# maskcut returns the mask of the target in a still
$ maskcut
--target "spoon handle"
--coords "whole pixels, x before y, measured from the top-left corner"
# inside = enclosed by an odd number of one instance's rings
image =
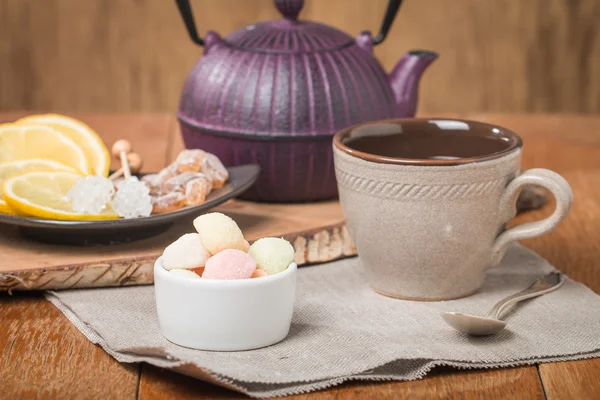
[[[499,319],[500,314],[509,306],[515,303],[551,292],[559,288],[564,282],[559,272],[553,272],[537,280],[530,286],[522,291],[503,299],[495,305],[488,315],[493,318]]]

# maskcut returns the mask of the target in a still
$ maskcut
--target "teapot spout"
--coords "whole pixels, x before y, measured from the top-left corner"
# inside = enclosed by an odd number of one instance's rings
[[[399,117],[412,117],[415,115],[418,102],[418,90],[420,79],[423,73],[427,68],[439,55],[435,52],[420,50],[416,50],[405,53],[389,74],[388,79],[391,88],[393,92],[398,109],[398,113]]]

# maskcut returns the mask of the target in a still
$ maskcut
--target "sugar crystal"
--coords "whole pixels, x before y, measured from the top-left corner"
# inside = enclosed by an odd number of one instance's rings
[[[86,176],[77,178],[76,184],[68,191],[67,196],[72,204],[73,211],[86,214],[98,214],[103,211],[115,192],[113,184],[109,179],[99,176]]]
[[[139,181],[137,177],[131,177],[119,182],[117,187],[117,191],[112,200],[111,204],[116,213],[125,218],[148,217],[152,212],[152,201],[149,188],[145,183]]]

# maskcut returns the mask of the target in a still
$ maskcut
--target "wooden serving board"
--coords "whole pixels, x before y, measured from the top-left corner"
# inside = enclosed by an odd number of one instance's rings
[[[80,288],[153,284],[153,264],[165,247],[184,233],[193,232],[192,219],[180,221],[168,231],[156,237],[131,243],[95,247],[54,245],[37,242],[24,238],[17,229],[3,226],[0,235],[0,290],[35,290]],[[228,215],[238,222],[247,239],[251,241],[267,236],[282,236],[292,243],[296,251],[295,259],[298,265],[324,262],[355,255],[355,249],[345,227],[339,205],[335,202],[327,202],[308,205],[267,205],[233,200],[215,209]]]
[[[86,247],[53,245],[37,242],[24,238],[16,228],[0,225],[0,290],[37,290],[149,284],[153,282],[152,268],[154,261],[162,252],[164,248],[182,234],[195,231],[191,221],[182,220],[168,231],[156,237],[132,243],[106,246]],[[327,261],[356,254],[344,226],[342,212],[337,202],[330,202],[296,205],[279,205],[259,204],[234,200],[214,209],[229,215],[238,223],[249,241],[268,236],[285,236],[296,248],[296,259],[299,265]],[[141,154],[144,160],[143,172],[157,171],[170,163],[183,148],[176,119],[171,114],[126,114],[106,116],[90,114],[76,114],[71,116],[80,119],[98,132],[109,148],[120,138],[129,139],[137,152]],[[30,113],[15,112],[0,114],[0,123],[9,122],[24,116]],[[118,162],[110,168],[120,168]]]

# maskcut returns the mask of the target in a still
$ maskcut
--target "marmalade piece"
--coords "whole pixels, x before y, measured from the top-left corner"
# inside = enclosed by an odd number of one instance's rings
[[[178,192],[185,193],[186,188],[186,184],[190,181],[197,178],[203,178],[204,176],[203,174],[195,172],[184,172],[174,176],[165,181],[161,186],[162,193]]]
[[[206,154],[206,152],[200,149],[193,149],[191,150],[183,150],[178,156],[174,163],[177,173],[192,172],[199,172],[201,171]]]
[[[180,152],[175,161],[158,173],[146,175],[140,179],[148,188],[153,200],[153,213],[163,213],[173,211],[186,206],[194,206],[203,203],[212,190],[223,187],[229,176],[228,172],[217,156],[200,149],[191,149]]]
[[[191,180],[186,183],[185,193],[186,199],[186,205],[192,206],[200,204],[204,202],[207,196],[212,190],[212,182],[208,178],[201,174],[196,175],[202,175]]]
[[[177,210],[185,206],[186,198],[184,193],[178,192],[172,192],[157,197],[153,197],[152,201],[153,205],[152,213],[157,214],[165,213]]]
[[[177,175],[176,167],[173,163],[160,171],[157,175],[155,184],[159,186],[160,187],[162,187],[163,183],[167,181],[169,179]]]
[[[211,153],[206,153],[206,155],[203,163],[202,172],[203,173],[212,180],[212,185],[213,189],[222,188],[227,180],[229,176],[228,172],[218,157]]]
[[[143,176],[140,180],[145,183],[148,187],[150,191],[150,195],[155,196],[160,195],[161,192],[159,178],[158,179],[159,174],[155,173],[156,174],[148,174]]]

